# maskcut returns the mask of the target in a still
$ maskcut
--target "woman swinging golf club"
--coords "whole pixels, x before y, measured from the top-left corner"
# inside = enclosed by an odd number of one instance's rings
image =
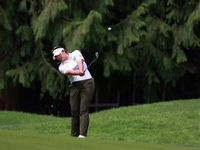
[[[68,76],[71,85],[70,88],[71,88],[70,95],[71,117],[71,136],[73,136],[81,138],[85,138],[87,135],[88,128],[89,124],[89,106],[93,96],[95,87],[94,81],[88,69],[84,70],[88,66],[85,62],[84,58],[79,50],[76,50],[71,53],[69,53],[63,48],[59,46],[55,46],[52,51],[54,61],[56,59],[62,62],[59,66],[59,71],[64,74]]]

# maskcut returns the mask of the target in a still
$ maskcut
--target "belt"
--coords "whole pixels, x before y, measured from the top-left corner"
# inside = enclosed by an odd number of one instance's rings
[[[81,82],[84,82],[90,80],[95,80],[92,78],[88,78],[90,79],[87,79],[79,81],[71,82],[73,83],[69,85],[69,88],[71,88],[73,84],[77,84]]]

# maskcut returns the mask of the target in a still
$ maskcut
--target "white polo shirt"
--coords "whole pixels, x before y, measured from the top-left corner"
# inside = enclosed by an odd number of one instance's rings
[[[61,73],[66,74],[64,73],[68,70],[66,69],[71,69],[75,71],[79,71],[79,66],[78,68],[77,60],[82,59],[83,59],[83,70],[87,68],[87,63],[86,65],[85,60],[84,58],[79,50],[76,50],[71,53],[69,53],[69,59],[65,61],[62,61],[58,68]],[[74,82],[90,79],[92,78],[92,77],[88,69],[85,71],[85,75],[82,76],[78,75],[67,75],[67,77],[68,77],[71,84]]]

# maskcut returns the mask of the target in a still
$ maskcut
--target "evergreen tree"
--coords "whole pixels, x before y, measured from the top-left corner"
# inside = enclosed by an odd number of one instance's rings
[[[146,102],[150,102],[153,98],[156,101],[160,99],[156,96],[156,92],[160,92],[164,93],[168,90],[165,87],[175,85],[179,78],[184,75],[186,71],[182,65],[187,59],[186,52],[195,47],[199,48],[200,39],[198,33],[198,23],[200,19],[199,15],[200,2],[193,0],[188,1],[168,0],[159,1],[157,0],[145,0],[141,1],[129,0],[98,0],[92,1],[84,0],[80,1],[76,0],[47,0],[43,1],[31,0],[14,0],[8,1],[2,0],[0,3],[0,42],[1,46],[0,53],[0,87],[1,92],[5,93],[11,85],[15,86],[20,85],[27,88],[37,88],[39,81],[41,90],[41,99],[46,92],[55,99],[61,99],[66,92],[68,83],[65,78],[57,69],[58,64],[52,61],[51,49],[57,45],[63,46],[70,52],[77,48],[84,53],[93,54],[97,49],[102,57],[98,64],[104,69],[103,72],[104,77],[110,77],[115,78],[115,72],[121,73],[122,78],[124,73],[131,74],[134,70],[139,78],[136,87],[141,88]],[[149,98],[148,91],[154,96]]]

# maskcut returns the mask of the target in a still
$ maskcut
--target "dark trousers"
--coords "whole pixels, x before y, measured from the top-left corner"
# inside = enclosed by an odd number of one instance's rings
[[[74,82],[71,87],[70,97],[71,115],[71,136],[77,136],[82,135],[87,136],[87,134],[89,123],[89,106],[91,102],[94,92],[95,87],[94,80],[92,79],[82,81]]]

